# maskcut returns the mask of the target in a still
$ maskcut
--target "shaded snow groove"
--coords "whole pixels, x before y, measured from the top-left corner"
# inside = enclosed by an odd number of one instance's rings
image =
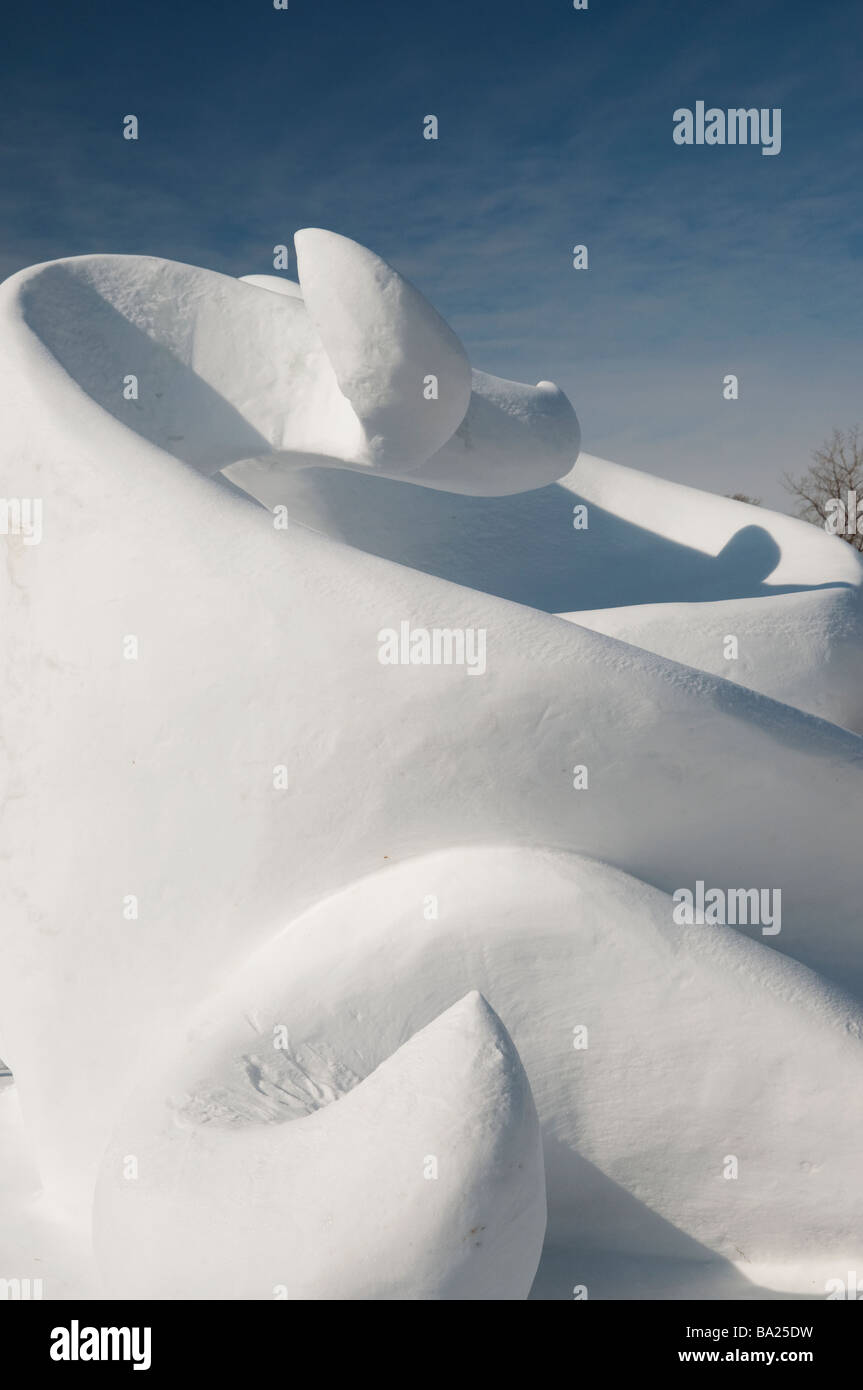
[[[236,1127],[259,1123],[274,1124],[301,1118],[329,1105],[354,1088],[364,1078],[338,1058],[327,1058],[310,1045],[302,1046],[294,1053],[271,1042],[272,1056],[264,1056],[262,1051],[244,1053],[217,1070],[228,1080],[202,1080],[177,1108],[183,1119],[194,1124]]]

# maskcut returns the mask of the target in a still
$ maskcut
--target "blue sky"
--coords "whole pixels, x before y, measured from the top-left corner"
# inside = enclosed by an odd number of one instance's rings
[[[588,11],[574,11],[570,0],[290,0],[287,12],[261,0],[26,5],[14,1],[5,9],[0,104],[0,276],[39,260],[100,250],[161,255],[237,274],[272,271],[272,247],[306,224],[330,227],[371,246],[415,281],[459,332],[476,366],[524,380],[555,379],[570,395],[582,421],[586,449],[715,491],[745,490],[787,508],[778,480],[785,467],[797,472],[831,428],[862,420],[863,108],[859,70],[863,15],[856,0],[666,0],[589,0]],[[782,107],[782,152],[765,158],[757,147],[679,147],[672,141],[672,112],[701,99],[716,107]],[[131,112],[141,120],[138,142],[122,140],[122,117]],[[722,378],[733,371],[740,378],[740,400],[723,401]],[[571,247],[589,245],[590,270],[572,270]],[[421,138],[427,113],[440,118],[439,141]]]

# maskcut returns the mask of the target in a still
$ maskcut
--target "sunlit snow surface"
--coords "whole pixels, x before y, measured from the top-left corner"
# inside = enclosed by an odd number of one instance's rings
[[[860,925],[861,565],[851,546],[792,519],[582,455],[575,410],[554,384],[522,385],[485,375],[422,294],[371,252],[329,232],[298,233],[299,280],[227,276],[150,257],[86,256],[26,269],[0,286],[0,447],[7,507],[2,578],[4,865],[0,926],[0,1050],[16,1079],[0,1078],[0,1279],[42,1279],[45,1297],[432,1299],[824,1297],[826,1281],[860,1267],[863,936]],[[697,885],[781,894],[781,928],[676,923],[671,894]],[[484,664],[382,664],[380,633],[401,628],[484,634]]]

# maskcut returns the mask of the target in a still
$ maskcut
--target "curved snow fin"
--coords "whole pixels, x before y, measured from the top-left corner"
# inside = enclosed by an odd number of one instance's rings
[[[295,233],[299,277],[305,304],[335,373],[339,386],[366,431],[370,464],[399,470],[422,463],[449,439],[464,419],[471,393],[471,369],[460,340],[421,293],[380,257],[348,238],[323,229],[308,228]]]

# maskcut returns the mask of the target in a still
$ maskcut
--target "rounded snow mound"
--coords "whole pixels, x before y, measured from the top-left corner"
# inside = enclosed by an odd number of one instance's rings
[[[510,1300],[527,1298],[538,1265],[545,1228],[544,1176],[538,1120],[524,1069],[502,1023],[477,992],[471,992],[404,1044],[356,1089],[331,1106],[295,1123],[253,1126],[234,1131],[181,1121],[169,1099],[189,1081],[186,1059],[170,1064],[148,1096],[134,1096],[129,1119],[119,1125],[102,1168],[95,1205],[95,1243],[105,1283],[113,1296],[159,1298]],[[139,1167],[133,1182],[128,1179],[129,1154]]]
[[[856,1097],[863,1084],[863,1014],[857,1004],[815,973],[782,956],[781,896],[751,939],[733,925],[681,923],[671,896],[599,862],[581,856],[507,846],[441,850],[364,877],[303,914],[253,956],[201,1013],[184,1047],[186,1113],[224,1129],[245,1129],[265,1097],[272,1113],[290,1119],[303,1111],[296,1094],[302,1073],[306,1112],[321,1103],[317,1092],[325,1072],[335,1087],[367,1084],[361,1077],[474,982],[504,1020],[522,1059],[542,1123],[549,1207],[548,1245],[639,1256],[767,1260],[860,1255],[863,1194],[857,1181],[863,1121]],[[256,1071],[249,1076],[249,1019],[254,1021]],[[728,1180],[729,1155],[741,1180]]]

